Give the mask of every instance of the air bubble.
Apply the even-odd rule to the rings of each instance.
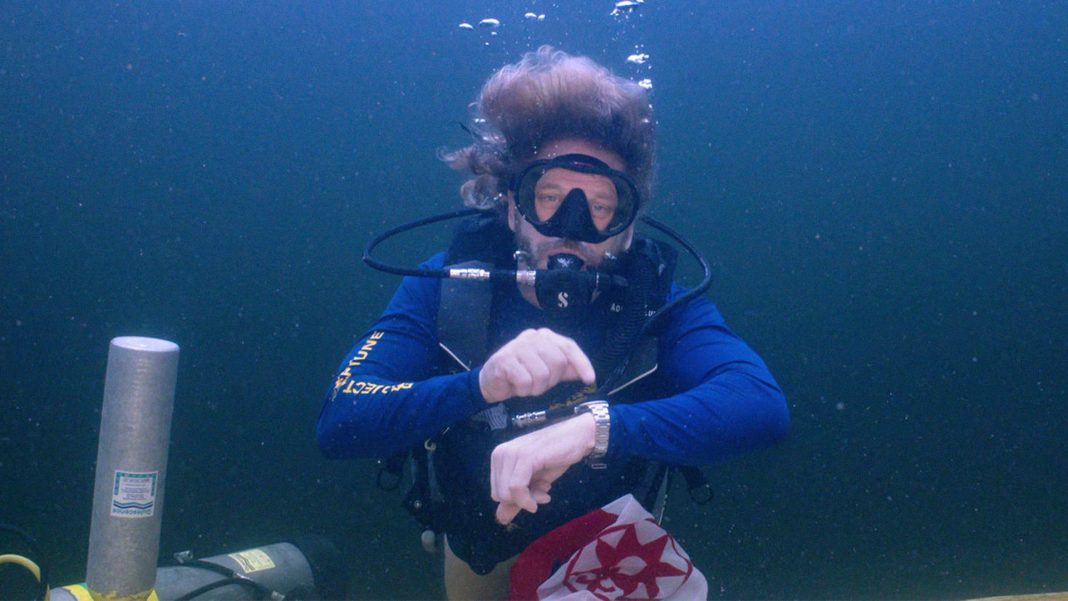
[[[644,0],[620,0],[615,3],[613,11],[609,14],[613,16],[619,16],[626,15],[636,10],[644,4]]]

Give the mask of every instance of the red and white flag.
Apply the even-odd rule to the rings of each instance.
[[[650,599],[689,601],[707,599],[707,581],[680,546],[631,495],[626,495],[599,509],[568,522],[538,539],[522,552],[511,570],[509,600],[514,601],[597,601]]]

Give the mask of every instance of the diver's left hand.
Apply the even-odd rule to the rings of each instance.
[[[516,438],[497,446],[491,455],[491,496],[498,504],[496,515],[498,522],[504,525],[509,524],[521,510],[536,513],[538,504],[548,504],[551,499],[549,493],[552,483],[562,475],[572,465],[580,461],[593,450],[595,439],[595,423],[591,413],[582,413],[576,416]]]

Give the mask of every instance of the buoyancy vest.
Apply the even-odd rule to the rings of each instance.
[[[442,493],[436,517],[442,521],[452,550],[478,573],[487,573],[499,562],[513,556],[550,529],[630,492],[651,508],[664,467],[635,457],[619,462],[605,470],[591,470],[584,464],[575,464],[553,487],[553,502],[540,508],[537,514],[521,514],[508,529],[497,525],[494,518],[495,505],[488,495],[489,453],[495,445],[525,432],[508,427],[509,414],[582,403],[592,390],[585,390],[580,383],[563,383],[540,397],[496,403],[465,422],[447,429],[428,445],[436,451],[426,460]],[[596,347],[586,350],[594,363],[599,383],[610,376],[615,383],[607,398],[612,403],[642,401],[639,383],[656,370],[657,341],[654,335],[636,336],[645,318],[665,302],[673,274],[675,254],[670,246],[640,236],[620,261],[621,272],[633,284],[626,290],[602,297],[587,308],[588,313],[567,322],[541,324]],[[437,334],[443,353],[443,370],[456,372],[480,366],[510,335],[494,331],[494,316],[519,298],[515,286],[444,280],[441,286]],[[500,222],[483,216],[461,224],[446,257],[446,264],[515,268],[513,232]],[[582,327],[603,329],[592,335]]]

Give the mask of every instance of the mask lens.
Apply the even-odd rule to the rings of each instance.
[[[567,214],[571,211],[582,210],[589,212],[589,219],[597,233],[585,236],[587,242],[598,242],[620,233],[634,221],[639,205],[636,188],[626,175],[611,169],[593,157],[574,158],[575,154],[550,160],[537,162],[520,175],[513,190],[518,211],[545,236],[562,237],[568,234],[566,224],[575,223],[578,216]],[[575,196],[574,191],[580,191],[585,203],[565,202],[571,196]]]

